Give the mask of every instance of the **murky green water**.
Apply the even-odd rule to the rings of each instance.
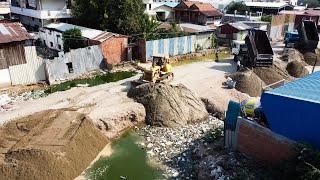
[[[128,132],[123,135],[120,139],[116,141],[112,144],[113,154],[109,157],[103,158],[99,160],[88,170],[87,169],[86,178],[90,179],[105,180],[116,180],[120,179],[137,180],[145,180],[162,179],[160,170],[156,169],[156,168],[149,165],[147,161],[147,157],[145,149],[143,149],[136,144],[139,140],[139,136],[133,132]]]
[[[109,73],[102,75],[98,75],[92,78],[82,79],[78,79],[51,86],[44,92],[49,94],[52,93],[59,91],[63,91],[73,88],[71,87],[75,87],[81,84],[86,84],[90,87],[111,82],[114,82],[131,77],[137,74],[136,72],[128,71],[119,71],[121,72]]]

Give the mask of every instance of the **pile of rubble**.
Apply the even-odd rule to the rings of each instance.
[[[13,94],[9,96],[8,94],[4,94],[0,95],[0,112],[13,110],[14,108],[14,103],[23,101],[27,101],[41,98],[47,96],[47,94],[43,91],[45,90],[35,90],[33,91],[26,92],[19,94]]]
[[[175,128],[152,127],[150,126],[143,127],[137,132],[146,139],[140,145],[147,149],[147,153],[149,158],[158,161],[165,165],[164,170],[165,176],[170,177],[179,177],[187,179],[194,179],[197,177],[197,173],[192,169],[194,169],[193,164],[196,161],[191,157],[199,151],[200,146],[208,145],[205,140],[206,135],[212,130],[223,127],[223,122],[220,120],[210,116],[207,121],[205,121],[195,124],[190,124]]]

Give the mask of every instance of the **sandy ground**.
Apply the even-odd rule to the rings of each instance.
[[[101,120],[106,121],[110,119],[115,119],[126,116],[133,112],[137,112],[138,114],[138,121],[141,121],[139,117],[143,117],[145,112],[142,106],[126,96],[127,89],[131,80],[137,79],[140,75],[114,83],[106,84],[94,87],[88,87],[74,88],[67,91],[55,93],[40,99],[16,103],[14,110],[0,113],[0,124],[10,120],[32,114],[41,111],[49,109],[71,108],[73,107],[80,108],[80,112],[88,115],[96,123],[100,123]],[[225,80],[224,75],[229,72],[233,72],[236,70],[234,65],[231,60],[227,60],[220,62],[215,62],[211,61],[194,63],[178,67],[174,69],[175,77],[174,83],[181,83],[185,85],[201,97],[207,98],[212,100],[222,108],[225,109],[229,100],[236,100],[243,99],[244,95],[235,90],[226,89],[222,87],[222,84]],[[114,135],[118,132],[116,128],[115,131],[110,136]],[[125,122],[116,122],[120,124]],[[111,126],[116,124],[110,124]]]
[[[228,89],[223,87],[222,83],[226,81],[225,74],[235,72],[236,70],[236,66],[231,58],[230,60],[224,60],[220,62],[209,61],[197,63],[189,64],[184,66],[178,67],[174,69],[175,77],[173,83],[181,83],[183,84],[193,91],[198,94],[199,97],[208,99],[215,104],[218,108],[222,110],[226,110],[229,100],[233,100],[238,102],[242,100],[248,96],[234,89]]]

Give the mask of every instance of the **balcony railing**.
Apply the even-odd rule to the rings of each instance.
[[[70,9],[54,10],[36,10],[23,8],[11,6],[11,12],[13,13],[22,15],[36,18],[41,19],[47,19],[64,18],[71,18],[71,11]]]

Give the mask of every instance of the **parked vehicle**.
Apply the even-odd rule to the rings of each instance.
[[[312,51],[312,52],[316,49],[318,45],[319,39],[317,28],[317,27],[314,21],[306,20],[305,20],[301,22],[301,23],[297,28],[297,29],[299,36],[299,41],[296,42],[294,47],[302,51]]]
[[[297,31],[288,32],[288,30],[285,34],[284,43],[285,43],[285,47],[292,47],[292,49],[295,45],[295,43],[297,43],[299,41],[300,37]]]
[[[267,67],[272,65],[273,63],[273,51],[268,37],[266,31],[255,29],[251,29],[245,39],[245,44],[243,45],[238,45],[239,49],[237,50],[233,50],[235,53],[234,61],[240,61],[240,64],[244,67]],[[236,52],[240,52],[237,55]]]

